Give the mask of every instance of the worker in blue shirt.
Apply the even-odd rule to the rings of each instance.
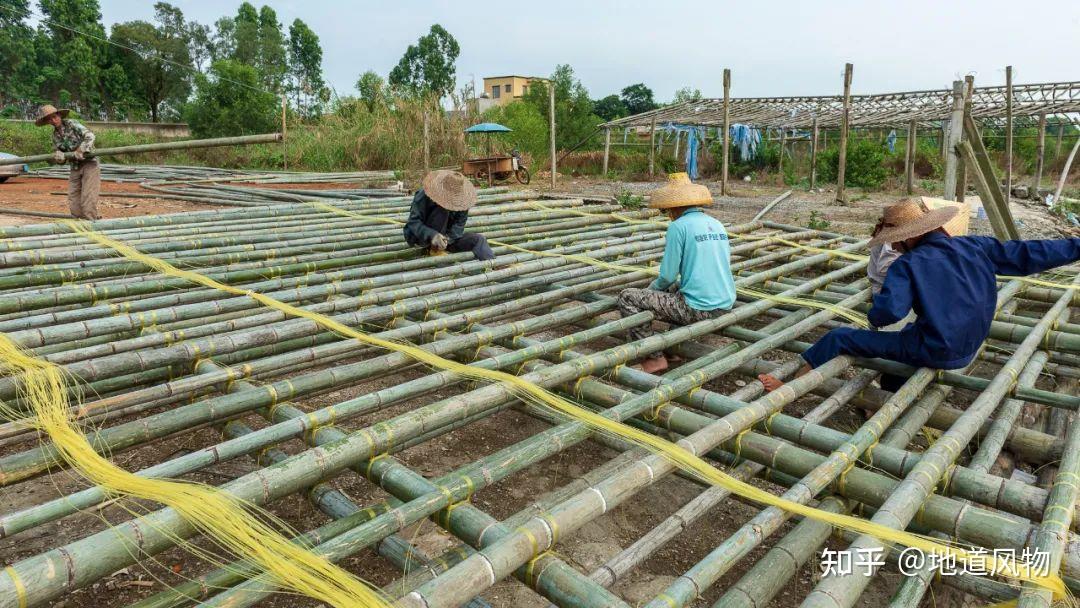
[[[690,182],[685,178],[658,189],[651,197],[650,207],[662,209],[672,221],[667,228],[665,248],[658,276],[647,289],[629,288],[622,291],[618,299],[618,308],[623,317],[646,311],[654,312],[654,319],[682,325],[687,325],[717,316],[733,307],[736,294],[730,267],[730,248],[727,232],[720,222],[703,211],[702,206],[713,204],[708,188]],[[668,359],[662,351],[649,355],[641,364],[642,370],[656,374],[668,368]],[[632,341],[642,340],[652,334],[650,323],[627,331]]]
[[[882,229],[870,242],[871,246],[889,242],[903,254],[889,267],[880,293],[874,297],[867,317],[871,326],[878,328],[895,323],[914,310],[918,319],[896,332],[882,332],[849,328],[834,328],[801,355],[806,364],[800,371],[801,375],[839,355],[886,359],[917,367],[956,369],[965,367],[974,359],[987,335],[996,312],[997,294],[996,275],[1027,275],[1041,272],[1080,260],[1080,239],[1010,241],[1002,243],[991,237],[977,236],[950,237],[942,227],[958,212],[956,206],[928,210],[913,199],[886,208]],[[881,381],[882,389],[896,391],[907,379],[886,374]],[[774,390],[783,384],[774,377],[763,373],[759,378],[768,390]]]

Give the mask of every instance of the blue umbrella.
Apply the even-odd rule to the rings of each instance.
[[[512,132],[512,129],[496,123],[480,123],[470,127],[465,130],[466,133],[482,133],[505,132]]]
[[[465,133],[487,133],[486,143],[488,157],[491,155],[491,133],[512,132],[512,129],[496,123],[480,123],[470,127],[465,130]]]

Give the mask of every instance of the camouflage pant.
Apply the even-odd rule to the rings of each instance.
[[[71,164],[69,179],[69,190],[67,198],[71,215],[77,218],[88,220],[98,220],[97,203],[100,188],[100,165],[96,159],[89,159],[84,161]]]
[[[658,291],[650,289],[628,288],[620,292],[617,303],[620,314],[625,317],[645,311],[653,312],[656,320],[664,321],[679,325],[688,325],[719,316],[729,311],[722,309],[707,311],[700,311],[689,306],[678,291]],[[630,341],[638,341],[654,334],[650,323],[627,330]],[[656,352],[649,355],[651,357],[660,357],[664,353]]]

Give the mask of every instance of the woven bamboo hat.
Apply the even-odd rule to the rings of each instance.
[[[959,209],[951,206],[930,210],[918,200],[905,200],[886,208],[881,223],[881,229],[871,240],[869,245],[873,246],[884,243],[893,243],[920,236],[942,227],[958,213]]]
[[[35,126],[44,126],[48,118],[53,114],[59,114],[62,118],[66,118],[71,111],[67,109],[57,109],[56,107],[47,104],[38,109],[35,119]]]
[[[702,185],[691,183],[686,173],[677,173],[669,175],[669,183],[652,193],[649,204],[650,208],[662,209],[695,206],[705,206],[713,204],[713,199],[708,188]]]
[[[441,207],[451,211],[464,211],[470,209],[478,200],[477,192],[472,183],[459,172],[450,170],[437,170],[427,174],[422,181],[422,187],[428,197]]]

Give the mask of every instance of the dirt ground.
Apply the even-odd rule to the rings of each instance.
[[[700,486],[671,475],[599,519],[582,527],[558,545],[558,555],[583,572],[591,572],[699,493]],[[654,555],[616,585],[615,591],[633,606],[648,601],[760,510],[737,500],[728,500]],[[403,462],[431,479],[547,429],[548,425],[516,410],[507,410],[399,454]],[[584,442],[476,494],[472,503],[498,519],[505,518],[574,478],[578,478],[618,454],[595,443]],[[55,607],[121,606],[153,594],[208,569],[181,550],[171,550],[63,598]],[[875,194],[844,205],[833,204],[831,191],[797,192],[769,215],[767,219],[805,226],[812,210],[835,231],[866,235],[884,207],[900,196]],[[0,562],[9,563],[90,534],[129,517],[126,507],[111,505],[0,540]],[[63,180],[22,177],[0,185],[0,206],[63,213],[66,209]],[[210,209],[214,206],[158,199],[137,199],[109,196],[115,193],[146,193],[137,184],[104,182],[101,209],[104,218]],[[117,464],[134,471],[221,439],[217,430],[206,427],[116,455]],[[0,490],[0,512],[10,512],[80,488],[84,484],[66,473],[61,472]],[[720,200],[714,212],[730,225],[749,220],[763,205],[781,192],[781,188],[739,183],[733,197]],[[482,597],[496,608],[540,608],[548,602],[510,578],[489,589]],[[342,562],[347,569],[379,586],[401,577],[401,571],[368,549]],[[271,512],[296,528],[306,530],[325,523],[327,518],[299,495],[275,502]],[[318,408],[414,378],[418,371],[409,371],[298,402],[301,408]],[[558,191],[608,197],[625,190],[646,193],[660,183],[616,183],[565,178]],[[408,527],[401,535],[434,556],[453,545],[453,540],[432,522],[427,521]],[[771,605],[785,608],[797,606],[816,583],[817,565],[812,559]],[[388,497],[358,475],[346,472],[331,483],[360,505],[370,505]],[[253,459],[243,458],[206,469],[184,478],[218,485],[256,469]],[[1050,236],[1060,222],[1036,208],[1014,201],[1016,213],[1032,236]],[[857,604],[866,607],[886,604],[899,575],[893,568],[884,568]],[[768,543],[743,560],[693,605],[709,606],[768,549]],[[344,424],[352,430],[458,392],[450,388]],[[316,606],[314,601],[278,594],[260,604],[264,606]],[[841,412],[829,424],[850,432],[863,420],[853,412]],[[813,396],[802,398],[785,411],[801,416],[819,401]],[[712,389],[728,393],[747,380],[730,375]],[[0,225],[50,220],[0,215]],[[291,454],[305,448],[301,441],[293,441],[281,447]],[[609,340],[589,345],[595,350],[615,344]],[[792,527],[790,523],[771,537],[776,540]],[[263,424],[257,416],[244,419],[252,426]],[[846,545],[834,539],[829,544],[838,550]],[[717,193],[719,184],[707,183]]]

